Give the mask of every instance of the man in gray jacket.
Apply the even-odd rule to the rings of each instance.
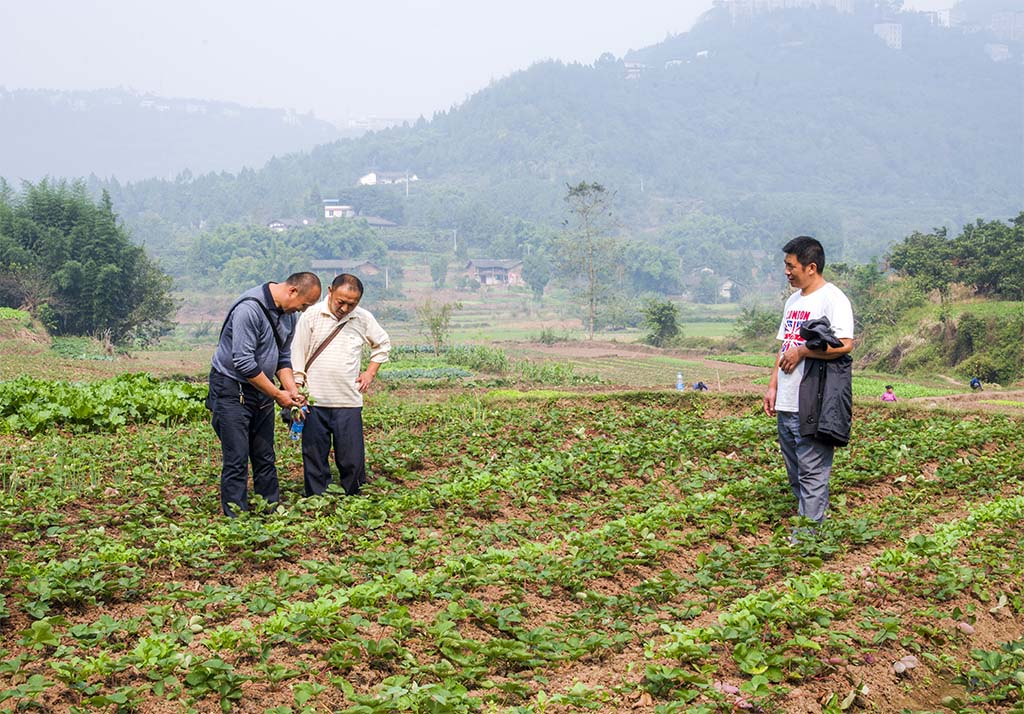
[[[280,500],[274,444],[275,403],[286,408],[304,405],[305,399],[300,395],[293,376],[290,349],[298,313],[319,300],[321,290],[320,279],[314,273],[302,272],[289,276],[284,283],[267,283],[245,292],[232,306],[223,324],[211,367],[208,405],[212,412],[212,424],[222,444],[221,507],[226,516],[234,516],[240,511],[248,510],[248,464],[252,463],[254,491],[270,504]],[[275,374],[280,383],[280,389],[273,381]]]

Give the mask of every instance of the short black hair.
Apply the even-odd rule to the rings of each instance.
[[[314,289],[321,291],[321,282],[319,278],[315,273],[309,272],[297,272],[290,275],[284,282],[289,285],[297,288],[300,294],[306,295]]]
[[[813,263],[817,266],[817,272],[821,275],[825,266],[825,256],[824,249],[821,243],[813,237],[805,236],[798,236],[785,244],[782,249],[784,254],[790,254],[795,256],[801,265],[805,267]]]
[[[888,389],[893,389],[893,385],[885,385],[885,389],[890,390]]]
[[[351,274],[343,273],[335,277],[331,285],[332,290],[344,285],[354,289],[359,293],[361,298],[365,290],[363,284],[359,278]]]

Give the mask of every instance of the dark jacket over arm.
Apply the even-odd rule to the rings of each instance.
[[[823,360],[807,358],[803,378],[800,385],[799,402],[800,436],[811,436],[824,443],[843,447],[849,443],[852,421],[852,358],[847,354],[833,360]]]
[[[831,360],[807,358],[799,392],[800,436],[812,436],[821,442],[835,446],[845,446],[849,443],[852,420],[852,359],[848,354]],[[836,338],[827,317],[806,322],[799,331],[809,350],[825,350],[826,346],[839,347],[843,344]]]

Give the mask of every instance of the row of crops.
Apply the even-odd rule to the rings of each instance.
[[[1024,456],[1016,446],[1022,424],[1016,418],[859,409],[855,441],[836,458],[832,515],[818,541],[791,547],[786,536],[796,522],[771,422],[747,397],[641,392],[575,395],[502,391],[412,398],[378,394],[365,411],[371,481],[363,496],[301,499],[301,454],[280,433],[281,504],[233,521],[218,517],[219,448],[201,412],[136,420],[132,429],[22,427],[9,420],[0,448],[0,707],[87,711],[407,712],[726,711],[1018,711],[1024,704]],[[169,384],[139,381],[129,401],[146,402]],[[202,403],[189,384],[177,401]]]

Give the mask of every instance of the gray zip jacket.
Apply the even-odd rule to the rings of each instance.
[[[272,380],[277,372],[284,368],[291,368],[291,344],[297,319],[296,314],[286,314],[276,307],[269,289],[270,282],[244,292],[233,305],[223,326],[218,345],[212,360],[213,370],[243,384],[261,372]],[[266,312],[252,300],[246,298],[255,298],[265,308]]]

